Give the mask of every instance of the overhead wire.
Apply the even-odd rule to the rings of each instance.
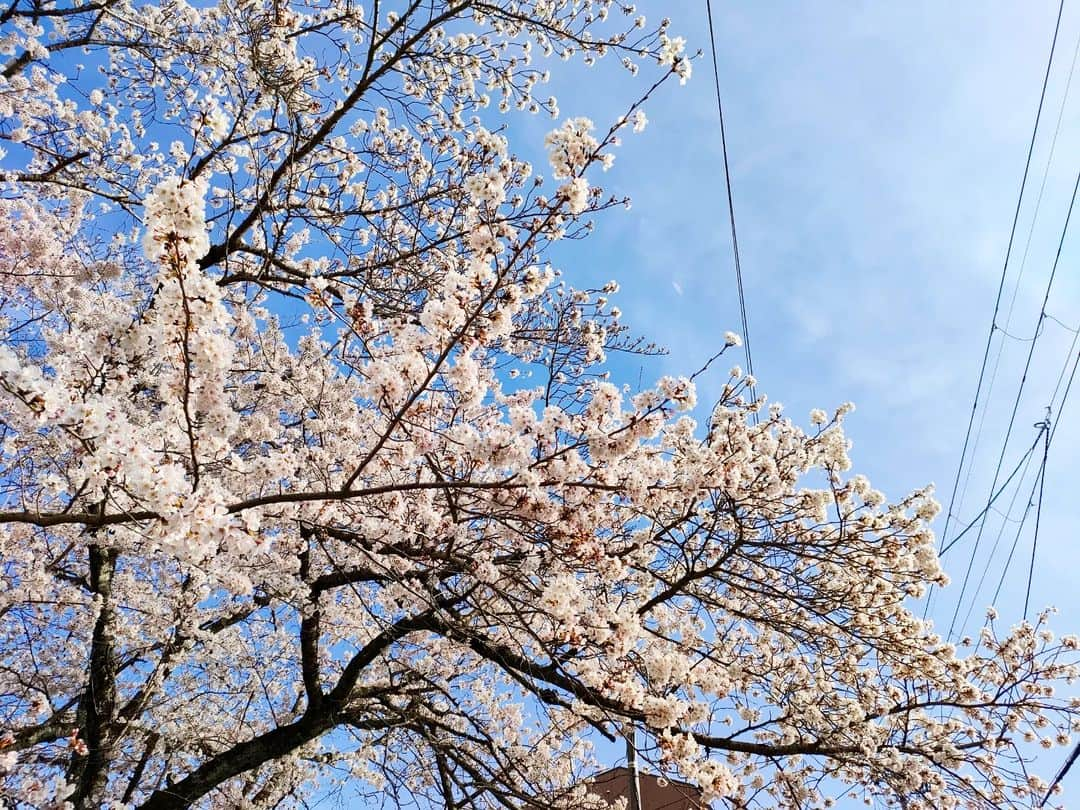
[[[1040,481],[1044,480],[1046,454],[1044,451],[1043,460],[1038,469],[1028,497],[1027,503],[1018,525],[1004,565],[989,604],[996,604],[1006,581],[1009,569],[1013,560],[1028,517],[1034,504]],[[969,609],[968,615],[965,619],[965,626],[975,602],[975,596],[973,596],[972,605]],[[989,559],[984,574],[986,574],[990,564]],[[1019,493],[1019,483],[1017,490]]]
[[[1080,339],[1080,330],[1071,328],[1052,315],[1046,314],[1048,318],[1073,335],[1046,410],[1046,418],[1034,426],[1039,429],[1035,442],[1020,460],[1024,468],[1017,483],[1017,487],[1004,513],[991,506],[1009,484],[1015,474],[1015,470],[987,505],[1001,517],[1003,521],[972,597],[961,628],[965,627],[973,611],[992,562],[1007,522],[1018,523],[1015,534],[990,603],[997,604],[1025,526],[1032,509],[1036,508],[1036,516],[1025,596],[1024,618],[1027,619],[1041,519],[1042,503],[1049,450],[1062,415],[1080,363],[1080,354],[1077,350]],[[1044,439],[1044,452],[1033,482],[1024,511],[1019,519],[1010,518],[1022,483],[1027,475],[1027,470],[1040,437]],[[1069,377],[1060,404],[1055,404],[1067,373]],[[966,527],[965,532],[981,517],[981,513]],[[1051,424],[1051,417],[1056,412],[1060,420]]]
[[[1021,399],[1026,383],[1043,324],[1046,319],[1046,309],[1060,262],[1061,255],[1075,205],[1078,190],[1080,190],[1080,173],[1078,171],[1054,260],[1051,269],[1034,331],[1034,337],[1030,343],[1024,367],[1014,401],[990,489],[992,495],[1001,473],[1005,457],[1018,412]],[[947,634],[951,637],[967,587],[985,526],[986,510],[983,510],[982,516],[963,582],[958,602]]]
[[[1034,442],[1020,459],[1006,480],[990,498],[982,510],[946,545],[939,551],[939,556],[943,555],[959,542],[971,529],[975,527],[997,500],[1006,490],[1016,475],[1026,464],[1035,450],[1041,437],[1041,432]]]
[[[1048,451],[1055,435],[1059,424],[1080,363],[1080,354],[1077,350],[1078,339],[1080,339],[1080,330],[1073,330],[1061,325],[1074,335],[1050,400],[1052,405],[1048,407],[1047,422],[1053,410],[1053,405],[1068,372],[1069,376],[1061,402],[1057,407],[1058,420],[1053,424],[1046,438],[1046,446],[1043,461],[1029,497],[1028,506],[1025,510],[1023,518],[1025,520],[1033,504],[1037,487],[1039,499],[1038,504],[1041,513],[1042,488],[1044,484]],[[1018,544],[1023,524],[1022,520],[1011,548],[993,597],[990,603],[996,603],[1001,591]],[[1032,544],[1032,568],[1038,540],[1039,512],[1037,512],[1036,526]],[[1025,600],[1029,600],[1033,573],[1030,569]],[[1072,370],[1069,370],[1070,358],[1072,362]]]
[[[706,5],[715,91],[720,124],[720,132],[730,229],[739,302],[743,345],[747,373],[751,378],[755,378],[753,366],[748,316],[737,234],[731,175],[729,161],[719,75],[718,58],[711,0],[706,0]],[[757,401],[755,386],[751,385],[749,389],[751,400]],[[755,425],[760,419],[756,410],[753,415]]]
[[[1067,760],[1064,764],[1047,790],[1042,800],[1039,805],[1040,808],[1044,807],[1057,786],[1060,784],[1080,755],[1080,743],[1078,743]]]
[[[1065,376],[1066,371],[1068,370],[1069,358],[1073,357],[1073,368],[1069,375],[1069,379],[1062,398],[1062,403],[1058,410],[1059,414],[1067,399],[1077,372],[1077,365],[1080,360],[1080,354],[1077,353],[1077,345],[1080,340],[1080,330],[1073,330],[1061,325],[1073,334],[1069,350],[1066,356],[1066,360],[1059,375],[1051,398],[1051,402],[1056,399],[1057,395]],[[1057,426],[1053,426],[1055,431]]]
[[[970,617],[995,557],[1007,523],[1012,522],[1018,524],[992,600],[996,602],[1008,574],[1031,510],[1035,507],[1035,528],[1032,540],[1032,550],[1027,581],[1025,602],[1030,602],[1030,593],[1034,577],[1034,567],[1037,550],[1047,463],[1052,434],[1050,423],[1064,376],[1068,369],[1070,360],[1076,347],[1078,333],[1066,327],[1073,335],[1073,340],[1046,409],[1046,418],[1035,426],[1039,429],[1036,445],[1041,437],[1044,443],[1043,458],[1038,468],[1021,518],[1017,520],[1010,517],[1026,476],[1034,448],[1030,448],[1022,459],[1024,468],[989,553],[977,584],[971,595],[971,602],[959,629],[961,634]],[[1080,36],[1075,45],[1039,191],[1034,213],[1029,228],[1020,268],[1014,284],[1004,327],[998,323],[996,315],[993,322],[1004,336],[1032,343],[1017,397],[1021,395],[1030,365],[1036,342],[1042,334],[1046,320],[1061,321],[1046,312],[1046,305],[1062,247],[1060,240],[1058,249],[1043,305],[1032,338],[1021,338],[1014,336],[1008,331],[1020,284],[1030,250],[1036,222],[1046,187],[1080,51]],[[978,517],[979,523],[979,533],[969,561],[953,622],[963,606],[963,598],[977,554],[988,510],[983,510]],[[989,399],[1002,357],[1004,337],[999,345],[985,396]],[[1000,475],[1000,468],[1015,419],[1018,401],[1014,401],[1014,406],[995,476]],[[975,446],[972,450],[972,459],[975,455],[978,443],[989,408],[985,404],[975,437]],[[972,463],[968,468],[967,474],[957,502],[957,512],[960,508],[974,467]],[[1064,238],[1076,193],[1075,187],[1062,236]],[[943,538],[943,551],[956,543]],[[991,485],[992,499],[996,499],[1001,493],[994,493]],[[1062,399],[1061,408],[1065,403],[1067,396]],[[1025,618],[1029,606],[1025,603]],[[971,529],[969,524],[964,533]]]
[[[987,404],[993,392],[1003,354],[1005,336],[1020,343],[1034,340],[1035,336],[1027,338],[1014,335],[1009,331],[1017,298],[1026,267],[1035,230],[1042,204],[1068,100],[1080,50],[1080,35],[1076,41],[1056,122],[1032,215],[1019,268],[1014,282],[1003,326],[997,323],[996,315],[994,320],[997,330],[1003,337],[999,342],[986,390],[984,404],[971,448],[971,458],[976,456],[989,408]],[[956,499],[956,511],[961,512],[975,464],[969,464],[966,476]],[[1051,64],[1053,55],[1053,45],[1051,51]]]
[[[1056,788],[1063,780],[1075,763],[1080,755],[1080,743],[1078,743],[1073,750],[1069,757],[1058,772],[1039,805],[1039,807],[1044,807]],[[1076,376],[1078,367],[1080,367],[1080,353],[1076,353],[1074,357],[1073,366],[1069,376],[1059,413],[1063,408]],[[1055,425],[1050,437],[1051,442],[1061,419]],[[1075,351],[1075,337],[1070,351]],[[1033,544],[1033,556],[1034,554],[1034,542]]]
[[[1039,531],[1040,526],[1048,456],[1052,434],[1048,432],[1046,438],[1038,482],[1038,499],[1035,516],[1035,522],[1030,561],[1025,593],[1023,612],[1023,619],[1027,620],[1037,552]]]
[[[1064,0],[1060,0],[1049,55],[1040,93],[1037,109],[1008,241],[995,301],[994,309],[983,355],[975,394],[963,441],[960,460],[953,485],[942,535],[942,554],[948,541],[948,531],[956,510],[956,499],[965,465],[988,363],[1001,304],[1004,287],[1020,214],[1045,99],[1064,7]],[[930,604],[928,599],[927,610]]]
[[[1020,475],[1011,499],[1005,512],[998,512],[1002,519],[998,532],[995,538],[976,586],[973,590],[966,614],[960,627],[963,628],[967,626],[993,562],[998,548],[1004,535],[1007,524],[1011,522],[1017,523],[1016,531],[1005,566],[1006,571],[1012,558],[1033,504],[1035,486],[1027,500],[1027,504],[1020,518],[1015,520],[1009,517],[1012,513],[1017,500],[1022,490],[1022,484],[1027,475],[1027,470],[1035,454],[1030,450],[1025,456],[1024,468]],[[1036,446],[1040,437],[1047,435],[1046,430],[1041,430],[1036,440]],[[1036,484],[1041,474],[1036,474]],[[1001,576],[1004,580],[1005,571]],[[990,603],[996,602],[996,597]]]
[[[1035,519],[1025,590],[1023,618],[1028,619],[1038,546],[1043,500],[1050,448],[1059,426],[1080,364],[1080,354],[1077,350],[1080,342],[1080,331],[1061,325],[1073,335],[1070,344],[1046,409],[1046,418],[1035,426],[1039,431],[1035,443],[1023,456],[1024,467],[1008,509],[1002,516],[1004,521],[1008,521],[1022,482],[1026,477],[1027,468],[1040,437],[1043,442],[1043,453],[1026,505],[1018,524],[1015,534],[990,603],[996,604],[1006,580],[1028,518],[1034,507]],[[975,590],[961,629],[966,626],[988,573],[1001,535],[1005,528],[1003,523]],[[1062,382],[1066,385],[1059,404],[1058,395],[1062,389]],[[1058,419],[1051,424],[1051,418],[1056,412]],[[1010,476],[998,494],[1007,487]]]

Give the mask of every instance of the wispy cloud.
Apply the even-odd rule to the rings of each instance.
[[[860,408],[850,421],[857,467],[893,496],[932,480],[947,500],[970,410],[1057,4],[962,3],[947,5],[927,1],[892,5],[749,4],[721,7],[716,27],[755,366],[764,392],[785,402],[796,419],[813,407],[854,399]],[[689,86],[665,91],[647,109],[651,123],[645,134],[628,139],[608,180],[636,197],[632,212],[602,220],[596,238],[580,255],[605,258],[598,271],[619,273],[625,317],[672,350],[655,371],[686,370],[715,349],[724,329],[739,326],[714,99],[704,59]],[[1062,632],[1080,627],[1080,595],[1063,571],[1080,562],[1071,537],[1077,515],[1069,459],[1080,455],[1080,402],[1074,400],[1062,420],[1048,474],[1035,603],[1060,605]],[[1030,333],[1060,232],[1080,141],[1080,96],[1066,110],[1015,308],[1015,334]],[[1029,343],[1006,340],[961,515],[966,521],[986,499]],[[1070,334],[1054,324],[1045,331],[1022,397],[1007,462],[1027,446],[1065,355]],[[1047,100],[1047,131],[1036,147],[1031,190],[1037,191],[1073,45],[1080,33],[1080,10],[1067,10],[1061,33],[1064,56],[1053,73]],[[1080,278],[1064,272],[1051,296],[1050,312],[1068,323],[1080,323]],[[672,28],[701,39],[703,6],[652,1],[641,8],[674,18]],[[1016,564],[1003,597],[1002,616],[1017,615],[1025,583]],[[959,575],[974,549],[959,546],[948,564]],[[1066,241],[1064,266],[1075,267],[1080,239]],[[1020,245],[1027,241],[1032,199],[1020,221]],[[1003,555],[990,566],[996,581]],[[575,105],[572,90],[562,107]]]

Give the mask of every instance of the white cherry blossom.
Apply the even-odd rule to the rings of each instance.
[[[10,142],[0,203],[0,804],[14,808],[162,810],[186,807],[294,808],[341,791],[400,806],[590,807],[583,780],[599,766],[589,741],[637,726],[642,759],[733,807],[830,807],[838,794],[911,810],[1033,806],[1046,789],[1043,747],[1070,745],[1080,714],[1072,686],[1080,641],[1048,633],[1049,616],[1004,629],[993,620],[967,648],[945,643],[914,601],[946,582],[928,525],[939,509],[928,488],[891,500],[856,473],[843,422],[851,407],[812,411],[807,431],[751,391],[756,381],[733,368],[705,424],[695,421],[699,375],[667,376],[637,392],[609,381],[608,353],[658,351],[623,325],[615,283],[577,289],[577,270],[551,266],[551,244],[587,235],[594,215],[620,202],[597,185],[625,130],[645,127],[642,105],[665,79],[690,76],[684,40],[614,0],[517,0],[384,6],[355,0],[53,4],[14,0],[0,21],[0,139]],[[554,55],[624,69],[649,80],[611,124],[563,114],[542,88]],[[551,116],[546,179],[521,157],[513,121],[529,111]]]

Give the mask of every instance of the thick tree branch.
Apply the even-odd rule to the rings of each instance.
[[[321,631],[320,621],[319,592],[311,587],[308,605],[303,607],[299,636],[302,674],[309,710],[317,710],[323,699],[319,673],[319,642]],[[310,574],[311,540],[310,536],[304,536],[306,544],[300,555],[300,576],[303,581],[310,582]],[[306,530],[302,530],[302,535],[310,535]]]
[[[334,687],[317,706],[311,706],[295,723],[273,729],[252,739],[237,744],[212,758],[187,776],[164,790],[158,789],[140,806],[140,810],[179,810],[187,807],[229,779],[284,755],[315,739],[345,720],[344,714],[360,676],[370,665],[384,655],[393,644],[413,632],[436,629],[435,607],[416,615],[400,619],[381,632],[350,659]],[[440,606],[449,606],[457,597],[440,600]]]
[[[78,810],[96,806],[96,798],[106,782],[111,761],[112,726],[116,715],[116,665],[113,636],[115,607],[112,596],[112,583],[118,556],[115,550],[102,548],[98,543],[91,543],[89,550],[90,585],[98,600],[98,613],[91,642],[87,684],[79,707],[80,737],[85,743],[87,751],[85,755],[74,754],[70,774],[76,788],[69,799]]]

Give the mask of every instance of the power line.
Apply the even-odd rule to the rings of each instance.
[[[1022,528],[1035,498],[1036,488],[1039,492],[1039,506],[1041,510],[1042,488],[1045,476],[1046,460],[1048,449],[1054,438],[1080,364],[1080,352],[1076,351],[1080,330],[1073,331],[1073,337],[1061,371],[1051,397],[1051,404],[1048,408],[1047,420],[1067,372],[1069,376],[1061,402],[1057,409],[1059,422],[1055,422],[1046,439],[1047,446],[1039,473],[1030,495],[1028,504],[1015,537],[991,603],[996,603],[1018,544]],[[1033,542],[1032,559],[1034,558],[1038,537],[1038,514]],[[1030,594],[1032,575],[1029,570],[1029,575],[1026,602]],[[1072,358],[1072,370],[1069,372],[1070,358]]]
[[[1077,345],[1080,338],[1080,329],[1076,330],[1071,330],[1073,335],[1069,350],[1066,356],[1066,360],[1060,373],[1051,398],[1051,403],[1055,400],[1059,391],[1069,364],[1069,358],[1074,356],[1073,366],[1062,398],[1062,402],[1058,409],[1059,415],[1063,409],[1074,381],[1077,371],[1077,365],[1080,364],[1080,353],[1076,353]],[[1056,433],[1057,426],[1056,424],[1053,429]]]
[[[747,374],[754,377],[746,300],[742,275],[733,198],[731,175],[730,171],[718,67],[718,61],[711,0],[706,0],[706,5],[716,97],[720,123],[720,130],[730,227],[739,300],[743,343]],[[755,386],[750,386],[750,395],[752,400],[756,401]],[[755,410],[753,417],[754,424],[758,423],[759,417]]]
[[[1051,46],[1043,81],[1018,196],[997,292],[993,314],[980,369],[976,391],[963,442],[960,461],[955,478],[948,508],[946,512],[946,521],[942,536],[943,552],[947,542],[949,526],[952,519],[961,477],[971,438],[972,431],[988,363],[994,332],[998,328],[997,321],[1010,258],[1033,154],[1037,134],[1043,108],[1059,32],[1064,5],[1064,0],[1060,0]]]
[[[1027,615],[1034,572],[1034,563],[1037,551],[1043,497],[1049,450],[1059,425],[1080,364],[1080,355],[1077,351],[1077,346],[1080,341],[1080,330],[1070,330],[1073,336],[1046,410],[1046,418],[1034,426],[1040,429],[1035,442],[1023,457],[1024,470],[1020,476],[1020,482],[1026,478],[1027,467],[1040,437],[1044,439],[1044,452],[1023,513],[1020,519],[997,585],[990,603],[996,604],[1006,579],[1026,523],[1032,509],[1037,509],[1025,598],[1024,619]],[[988,558],[964,620],[962,627],[966,626],[990,566],[1004,527],[1004,522]],[[1019,483],[1003,519],[1007,520],[1020,489]],[[1057,399],[1063,382],[1067,382],[1059,405]],[[1001,493],[1015,474],[1015,470],[993,499]],[[1051,426],[1051,416],[1056,412],[1059,418]]]
[[[1043,798],[1039,806],[1043,808],[1057,786],[1063,780],[1080,755],[1080,743],[1078,743],[1067,760],[1059,771]],[[1062,401],[1061,410],[1063,410],[1077,372],[1078,366],[1080,366],[1080,351],[1075,356],[1072,368]],[[1070,352],[1075,348],[1075,336]],[[1053,440],[1053,431],[1049,439]],[[1057,425],[1055,423],[1054,432],[1056,432]]]
[[[984,508],[950,541],[939,551],[939,557],[944,555],[960,541],[986,514],[997,500],[1004,492],[1018,472],[1024,467],[1026,472],[1026,465],[1038,444],[1042,434],[1040,432],[1031,446],[1020,459],[1010,474],[997,491],[992,494]]]
[[[1030,492],[1026,506],[1018,525],[1015,535],[992,598],[989,604],[997,604],[998,600],[1021,537],[1027,519],[1034,504],[1039,485],[1045,474],[1046,453],[1044,452],[1043,461],[1040,465]],[[965,617],[965,625],[972,609],[969,608],[968,617]],[[989,568],[989,559],[986,567]]]
[[[968,609],[960,626],[961,632],[966,626],[976,605],[1002,539],[1008,522],[1017,522],[1015,535],[994,598],[990,600],[990,604],[997,604],[997,594],[1001,587],[1034,503],[1035,492],[1042,469],[1036,474],[1036,484],[1032,488],[1021,517],[1017,520],[1010,518],[1017,500],[1021,492],[1021,486],[1027,475],[1027,471],[1031,461],[1034,457],[1033,452],[1025,453],[1026,459],[1022,473],[1005,512],[997,512],[1003,518],[976,586],[972,593]],[[1047,435],[1046,429],[1040,429],[1039,437]]]
[[[986,390],[985,400],[989,400],[993,392],[1003,354],[1005,336],[1024,343],[1035,338],[1014,337],[1009,331],[1018,294],[1023,277],[1054,156],[1080,50],[1080,37],[1078,37],[1075,46],[1058,114],[1034,208],[1018,272],[1014,282],[1004,325],[997,325],[997,330],[1003,336],[999,342]],[[954,490],[957,512],[961,512],[975,466],[970,463],[958,496]],[[971,458],[976,456],[989,408],[984,404],[971,448]],[[947,514],[946,523],[950,520]]]
[[[1039,313],[1022,374],[1015,398],[990,489],[992,494],[999,479],[1007,449],[1034,354],[1046,315],[1046,308],[1059,265],[1061,254],[1070,223],[1080,185],[1080,172],[1078,172],[1053,263],[1044,294],[1044,298]],[[985,519],[989,505],[983,511],[979,529],[965,575],[959,599],[963,599],[985,526]],[[961,607],[959,601],[948,632],[950,637]]]
[[[1017,279],[1014,284],[1004,327],[998,321],[1004,286],[1025,191],[1059,33],[1064,1],[1059,7],[1031,139],[1009,239],[977,387],[946,517],[946,525],[942,540],[942,554],[950,548],[978,522],[979,526],[949,630],[951,635],[964,600],[990,509],[1015,474],[1015,469],[1000,490],[993,491],[999,478],[1038,339],[1048,316],[1046,308],[1077,194],[1075,185],[1037,323],[1030,341],[1029,350],[995,471],[986,506],[971,524],[950,541],[947,533],[951,520],[959,514],[972,474],[974,464],[969,464],[961,489],[960,484],[969,447],[974,458],[989,408],[984,403],[982,416],[975,434],[975,445],[971,447],[972,431],[984,382],[995,330],[1007,336],[1020,283],[1028,256],[1035,224],[1041,205],[1080,50],[1080,37],[1075,47],[1045,168]],[[1035,427],[1041,428],[1035,442],[1042,438],[1044,445],[1043,457],[994,594],[996,599],[1002,587],[1032,508],[1037,508],[1025,600],[1025,619],[1033,581],[1047,462],[1052,435],[1050,417],[1076,341],[1076,333],[1048,406],[1046,420]],[[960,629],[967,623],[991,567],[1005,527],[1002,523],[971,598],[971,603]],[[1004,336],[999,344],[985,396],[989,398],[996,378],[1004,347]],[[1023,481],[1036,446],[1032,445],[1021,460],[1024,470],[1019,478]],[[1018,481],[1007,515],[1011,515],[1021,485]]]
[[[1038,483],[1038,495],[1031,555],[1024,602],[1023,618],[1027,620],[1036,556],[1045,482],[1047,462],[1052,434],[1048,432],[1046,438]]]
[[[1016,301],[1030,251],[1037,222],[1049,177],[1072,84],[1080,51],[1080,36],[1078,36],[1071,61],[1053,134],[1051,139],[1046,161],[1026,239],[1019,269],[1013,287],[1004,327],[999,326],[998,330],[1009,336],[1008,331]],[[993,374],[987,392],[993,387]],[[1001,353],[999,349],[997,360],[1000,361]]]
[[[1065,777],[1080,755],[1080,743],[1078,743],[1068,759],[1059,771],[1054,780],[1051,784],[1039,805],[1040,808],[1044,807],[1057,786]]]
[[[1073,357],[1072,368],[1057,412],[1058,418],[1047,436],[1039,488],[1039,495],[1032,549],[1031,567],[1028,580],[1024,615],[1026,619],[1032,581],[1032,577],[1038,538],[1039,524],[1042,502],[1045,473],[1048,452],[1060,424],[1064,409],[1080,366],[1080,352],[1076,352],[1077,342],[1080,332],[1076,332],[1074,336],[1051,400],[1053,402],[1069,364],[1069,356]]]

